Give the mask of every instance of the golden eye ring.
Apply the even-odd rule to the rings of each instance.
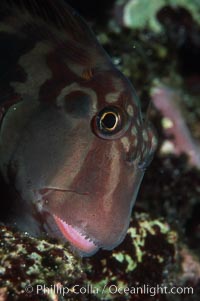
[[[119,118],[118,114],[115,113],[117,112],[112,111],[108,111],[103,113],[100,119],[100,126],[105,130],[109,132],[113,132],[116,128],[119,122]]]
[[[101,138],[106,139],[116,139],[122,136],[122,135],[128,128],[130,124],[129,116],[126,113],[121,107],[117,106],[106,106],[100,111],[95,115],[92,121],[92,129],[95,135]]]

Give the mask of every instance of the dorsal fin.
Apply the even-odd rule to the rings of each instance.
[[[53,0],[0,0],[0,22],[5,19],[9,21],[17,28],[19,27],[18,23],[14,24],[20,20],[24,24],[30,22],[32,27],[42,24],[54,29],[57,29],[58,34],[57,39],[65,40],[66,38],[71,39],[76,42],[80,45],[87,47],[85,48],[93,47],[96,54],[105,56],[104,57],[108,57],[103,49],[99,44],[95,36],[87,24],[82,18],[75,10],[62,0],[55,1]],[[42,32],[36,32],[37,35],[40,35],[48,40],[48,36],[46,34],[48,30],[47,29]]]
[[[48,55],[53,53],[53,59],[48,57],[48,62],[54,64],[54,70],[59,70],[60,74],[63,74],[67,67],[73,75],[83,78],[83,80],[89,80],[96,71],[108,70],[114,66],[104,50],[99,43],[87,24],[77,12],[62,0],[0,0],[0,54],[1,58],[0,63],[0,88],[1,96],[0,100],[10,97],[13,92],[13,82],[20,82],[25,84],[26,80],[32,78],[33,83],[37,82],[35,75],[30,77],[29,64],[36,66],[40,60],[46,61]],[[37,64],[34,64],[31,57],[26,56],[34,49],[34,56]],[[41,75],[43,71],[43,65],[39,65]],[[24,58],[25,63],[20,62],[20,58]],[[65,74],[59,81],[63,81]],[[12,82],[12,89],[9,87]],[[24,73],[24,63],[26,68]]]

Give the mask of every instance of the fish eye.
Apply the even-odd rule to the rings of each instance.
[[[100,118],[100,127],[105,130],[109,132],[110,131],[114,131],[118,124],[119,120],[119,116],[115,112],[110,111],[103,113],[103,114]]]
[[[126,124],[127,118],[126,113],[122,111],[120,107],[114,106],[108,106],[103,109],[94,117],[93,124],[93,130],[96,135],[102,138],[107,139],[112,139],[117,138],[120,134],[121,136],[121,132],[127,129]]]

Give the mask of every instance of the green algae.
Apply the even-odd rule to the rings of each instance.
[[[162,26],[157,19],[157,13],[164,7],[169,5],[173,8],[182,7],[188,10],[191,14],[196,22],[200,25],[200,2],[197,0],[190,1],[186,0],[131,0],[125,5],[124,12],[124,21],[126,26],[135,29],[142,29],[147,28],[152,31],[157,33],[162,31]]]
[[[75,256],[67,247],[60,244],[56,244],[49,241],[34,238],[12,230],[4,226],[0,226],[0,239],[1,243],[0,254],[0,291],[5,290],[7,295],[13,294],[12,300],[25,300],[22,298],[29,300],[30,294],[26,297],[26,287],[31,285],[34,294],[37,285],[44,285],[48,286],[55,285],[60,282],[64,285],[66,283],[71,286],[78,281],[80,281],[83,273],[80,264],[80,259]],[[44,294],[44,298],[40,300],[55,300],[55,294]]]
[[[113,294],[108,290],[113,286],[126,291],[126,288],[137,287],[139,283],[145,283],[144,275],[150,273],[152,274],[151,279],[152,283],[160,284],[163,280],[163,275],[164,271],[169,269],[170,261],[175,261],[175,252],[177,241],[177,239],[170,240],[168,239],[172,234],[172,230],[168,223],[163,218],[152,219],[147,213],[141,212],[143,213],[134,212],[130,227],[129,227],[127,235],[123,243],[111,252],[103,251],[89,259],[84,259],[83,264],[83,268],[87,276],[87,281],[96,287],[99,292],[103,292],[103,296],[101,293],[97,296],[102,300],[115,300],[117,297],[120,300],[132,300],[130,295],[124,292],[123,296],[118,293]],[[159,237],[159,243],[155,250],[155,242]]]

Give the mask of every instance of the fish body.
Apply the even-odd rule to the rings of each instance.
[[[96,252],[99,248],[112,249],[124,239],[129,223],[131,213],[146,166],[150,161],[156,145],[155,135],[150,125],[142,119],[139,101],[131,84],[113,64],[83,19],[70,7],[62,1],[20,1],[0,1],[0,123],[0,171],[5,182],[11,186],[18,196],[11,204],[13,214],[9,216],[9,221],[21,229],[35,235],[46,233],[51,236],[66,239],[83,255],[90,255]]]

